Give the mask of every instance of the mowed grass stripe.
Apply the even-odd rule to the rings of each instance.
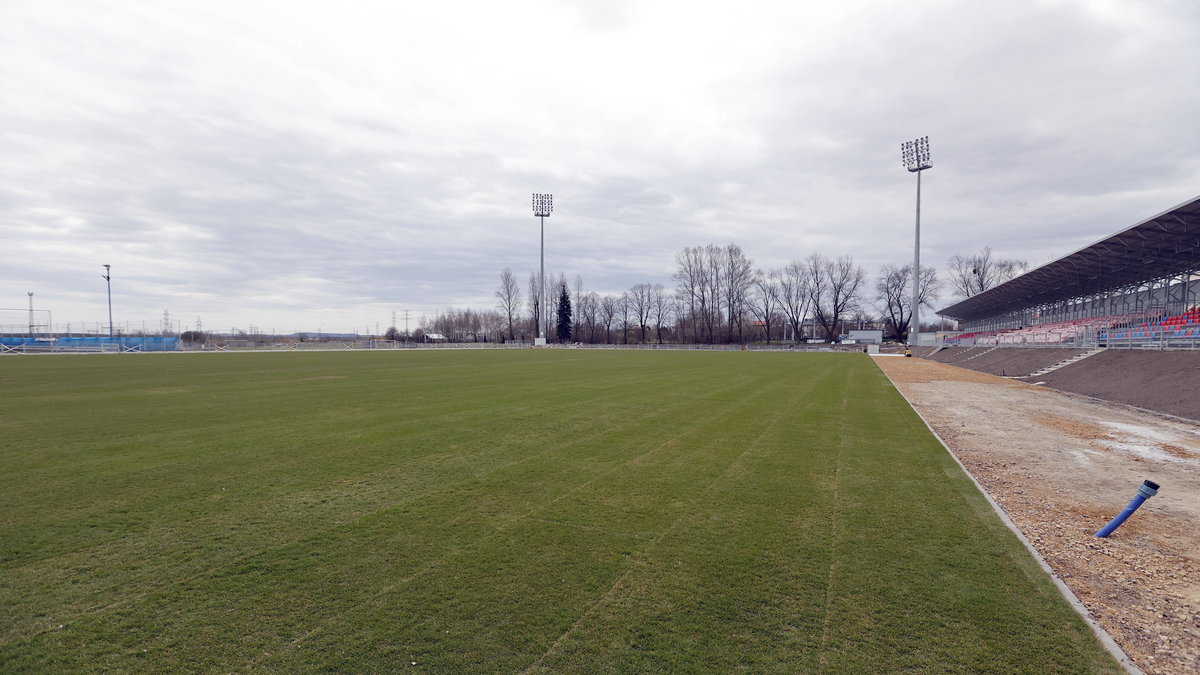
[[[309,433],[305,425],[289,423],[313,413],[292,401],[282,408],[299,416],[293,420],[269,413],[272,434],[243,437],[234,432],[215,436],[223,440],[213,452],[203,441],[193,446],[192,464],[208,463],[208,472],[197,474],[195,465],[182,466],[170,490],[155,489],[161,480],[113,481],[100,476],[72,496],[60,490],[45,490],[41,481],[13,472],[5,476],[14,488],[6,492],[6,499],[20,498],[20,486],[56,500],[70,496],[53,514],[81,510],[74,500],[90,502],[85,522],[56,523],[53,515],[41,516],[41,526],[51,531],[56,527],[73,528],[84,550],[63,557],[58,575],[34,568],[30,574],[57,582],[87,577],[88,560],[128,554],[128,560],[111,560],[122,569],[146,568],[148,576],[160,575],[177,580],[184,571],[168,567],[177,563],[207,570],[224,555],[244,555],[254,543],[273,543],[310,534],[315,523],[324,528],[358,518],[373,504],[394,505],[394,501],[415,498],[454,481],[461,481],[565,447],[613,427],[611,414],[627,415],[628,406],[611,400],[624,397],[619,381],[610,392],[593,380],[585,395],[594,412],[564,423],[560,405],[550,401],[508,398],[504,393],[483,390],[470,402],[473,408],[486,408],[489,401],[506,401],[520,408],[512,420],[517,426],[539,418],[550,423],[528,424],[528,434],[514,429],[493,445],[493,430],[482,424],[463,424],[463,406],[424,402],[457,419],[450,427],[435,415],[426,414],[427,428],[416,437],[399,435],[392,442],[397,451],[377,458],[374,447],[342,443],[343,427],[333,427],[324,438],[304,439],[300,447],[294,446],[298,428],[302,438]],[[148,461],[159,455],[163,440],[124,440]],[[357,463],[375,462],[374,473],[366,474],[338,459],[349,452],[347,447],[358,447]],[[158,579],[120,579],[128,589],[154,587]],[[374,402],[383,406],[382,416],[394,419],[394,403],[384,397]],[[670,415],[671,406],[645,407],[641,415]],[[235,454],[236,475],[220,464],[221,455]],[[31,502],[32,513],[47,514],[45,499]],[[273,456],[293,448],[297,457],[278,463]],[[121,543],[111,551],[94,542],[119,538]],[[165,561],[155,555],[163,547],[172,549],[172,558]],[[270,499],[284,487],[297,485],[302,489]],[[63,471],[88,474],[74,465],[63,465]],[[133,462],[127,470],[136,475],[143,467]],[[363,415],[357,414],[347,427],[362,423]],[[131,532],[144,541],[131,547]],[[587,422],[592,430],[568,428],[568,424],[582,427]],[[343,401],[342,406],[355,407],[364,404]],[[160,547],[152,540],[156,534],[164,541]],[[202,508],[196,509],[196,499],[206,500]],[[196,543],[197,550],[185,550],[188,543]],[[138,518],[131,527],[123,518]],[[507,410],[492,415],[503,419]],[[320,487],[306,490],[315,481]]]
[[[597,664],[616,671],[747,668],[762,671],[803,670],[812,654],[812,628],[824,587],[822,573],[828,563],[819,542],[826,531],[817,507],[820,483],[828,476],[827,455],[797,446],[791,433],[781,447],[780,428],[811,417],[827,384],[823,377],[798,380],[781,379],[762,388],[767,397],[777,403],[767,414],[748,415],[704,443],[724,453],[723,471],[710,479],[692,503],[644,554],[635,558],[624,576],[530,667],[530,671],[586,670]],[[794,552],[807,549],[817,554],[798,560]]]
[[[144,538],[140,527],[127,529],[134,531],[122,536],[114,551],[104,547],[91,547],[61,567],[56,574],[41,574],[43,570],[34,570],[34,576],[48,581],[31,590],[34,598],[62,582],[94,579],[104,584],[91,596],[74,605],[106,609],[105,596],[115,596],[119,606],[131,604],[148,590],[166,584],[175,584],[182,580],[191,581],[186,568],[206,570],[220,563],[223,555],[237,552],[241,558],[253,553],[252,545],[274,544],[279,541],[279,531],[300,528],[305,535],[319,522],[321,527],[328,527],[328,521],[307,517],[303,509],[297,514],[292,512],[295,504],[276,504],[270,509],[256,508],[257,498],[255,491],[242,489],[245,485],[270,488],[275,481],[272,476],[264,478],[251,472],[242,480],[231,482],[227,492],[223,484],[219,492],[207,491],[206,498],[218,497],[216,510],[205,504],[206,510],[219,520],[216,528],[208,528],[207,537],[188,534],[185,530],[204,533],[206,524],[188,513],[194,509],[194,504],[165,513],[142,505],[120,505],[119,514],[135,512],[166,521],[179,517],[185,518],[184,527],[169,527],[158,533],[165,542],[160,546],[148,545],[143,541],[129,541]],[[569,419],[565,422],[558,405],[553,404],[553,398],[541,397],[532,403],[527,399],[515,399],[523,409],[534,408],[534,412],[526,413],[525,418],[546,420],[539,426],[531,426],[532,434],[537,436],[539,449],[534,456],[553,451],[559,452],[577,441],[572,439],[572,425],[577,423]],[[663,405],[654,404],[638,406],[635,412],[630,404],[621,403],[597,416],[595,424],[606,436],[612,428],[621,429],[621,425],[609,417],[614,412],[626,417],[646,414],[651,420],[656,416],[673,414],[666,391],[656,393],[666,399]],[[569,397],[588,399],[589,405],[596,403],[597,382],[617,379],[616,389],[625,389],[620,379],[627,376],[605,368],[605,372],[572,374],[584,378],[582,389],[576,386],[576,393],[566,392]],[[460,505],[455,508],[434,508],[435,512],[465,523],[465,527],[482,528],[487,514],[479,514]],[[466,471],[465,475],[454,470],[461,468],[443,451],[434,459],[452,472],[446,475],[456,480],[468,479],[473,475],[480,475],[480,471]],[[47,611],[43,605],[30,603],[32,610],[42,617],[43,628],[64,620],[69,621],[76,617]],[[466,434],[492,434],[491,429],[467,426],[439,445],[472,445],[463,441]],[[181,490],[186,490],[190,472],[183,472],[173,490],[162,491],[157,501],[166,502],[181,498]],[[97,558],[109,559],[109,569],[123,570],[114,580],[109,574],[95,577],[91,573],[91,561]],[[245,496],[250,509],[239,509],[230,513],[225,510],[232,500],[225,499],[230,491]],[[94,520],[105,523],[111,531],[118,532],[120,525],[112,512],[89,514]],[[484,391],[467,401],[473,406],[483,405],[482,401],[510,399],[504,394]],[[313,457],[314,464],[328,472],[341,470],[340,465],[330,465],[324,457]],[[417,522],[430,525],[429,530],[435,534],[445,529],[442,523],[418,516]],[[497,495],[484,492],[487,506],[503,516],[504,510],[494,504]],[[181,543],[186,545],[191,540],[209,548],[196,551],[178,550]],[[371,488],[373,482],[381,489],[386,488],[386,481],[357,480],[356,485]],[[273,417],[281,427],[279,436],[288,437],[283,431],[295,431],[295,426]],[[650,430],[643,435],[650,438],[670,427],[652,424]],[[483,451],[472,447],[471,462],[484,463]],[[327,516],[336,500],[328,501],[323,497],[320,501],[321,510]],[[520,460],[513,460],[513,448],[509,447],[500,452],[510,465]],[[462,405],[449,408],[449,414],[457,418],[463,418]],[[434,436],[447,433],[431,418]],[[299,505],[313,507],[319,503],[310,499],[301,499]],[[77,589],[76,583],[61,586],[69,592]],[[13,626],[24,627],[30,624],[17,620]],[[311,415],[312,409],[300,409],[301,415]],[[508,435],[522,437],[522,433],[509,430]],[[155,445],[150,445],[147,454],[155,454]],[[126,574],[124,570],[141,571],[141,574]],[[297,410],[296,405],[287,405],[284,410]],[[443,384],[442,390],[449,391],[455,387]],[[434,356],[427,354],[410,355],[421,358]],[[255,438],[254,447],[261,447],[260,439]],[[128,553],[126,560],[119,560],[123,551]],[[202,446],[196,449],[198,455],[206,449]],[[141,487],[157,486],[157,483],[147,483]],[[361,529],[361,522],[349,530]],[[734,378],[725,386],[735,386]],[[361,507],[354,512],[361,517]],[[279,355],[270,355],[265,358],[279,358]],[[263,375],[259,372],[250,374],[256,377]],[[119,489],[118,494],[127,494],[125,490]],[[622,393],[621,398],[628,398],[628,393]],[[527,421],[517,417],[517,423]],[[530,364],[519,364],[524,369]],[[246,355],[233,355],[244,359]],[[681,382],[687,384],[686,375]],[[99,485],[109,485],[105,480]],[[387,494],[374,496],[386,498]],[[131,472],[139,469],[131,466]],[[444,539],[448,543],[454,539]]]
[[[7,670],[84,669],[142,670],[227,669],[390,671],[412,663],[455,670],[586,669],[862,669],[863,665],[952,669],[964,658],[976,669],[998,669],[997,653],[1013,649],[1052,670],[1104,669],[1112,664],[1044,578],[869,360],[846,355],[527,352],[494,353],[193,355],[6,360],[0,378],[31,393],[17,404],[22,420],[0,419],[0,428],[26,430],[0,443],[4,513],[4,587],[0,600],[17,620],[0,641],[0,666]],[[920,545],[878,544],[898,512],[861,502],[909,500],[927,488],[939,498],[917,504],[911,518],[939,536],[904,531]],[[896,599],[919,608],[928,625],[949,627],[928,643],[906,627],[909,608],[891,603]],[[856,597],[877,575],[887,592],[873,605]],[[836,511],[826,497],[838,457],[841,452]],[[149,400],[155,409],[132,421],[118,414]],[[129,392],[111,401],[97,382],[115,382]],[[964,520],[964,532],[946,539],[945,519]],[[851,598],[871,611],[831,611]],[[899,477],[889,493],[878,482],[880,476]],[[56,418],[61,435],[41,433]],[[58,494],[39,491],[39,480],[54,485]]]
[[[864,385],[854,388],[859,402],[887,414],[852,415],[856,423],[847,426],[841,454],[846,465],[839,472],[840,502],[832,517],[838,521],[832,542],[837,568],[830,593],[837,607],[831,615],[832,637],[824,658],[829,670],[842,672],[928,670],[931,664],[953,663],[955,670],[970,672],[1121,672],[1037,564],[996,516],[986,501],[893,387]],[[883,385],[887,379],[878,369],[862,375]],[[876,469],[887,458],[887,472]]]
[[[481,438],[491,433],[483,423],[507,412],[479,405],[470,416],[451,406],[447,414],[436,414],[420,407],[437,407],[426,400],[413,410],[393,411],[389,402],[369,421],[355,402],[338,407],[354,409],[341,415],[321,403],[320,417],[342,418],[337,424],[321,419],[315,423],[269,411],[253,433],[235,426],[220,433],[202,432],[193,440],[182,430],[170,430],[154,438],[123,438],[121,442],[138,465],[109,478],[94,467],[81,466],[71,458],[47,458],[42,461],[45,471],[60,471],[69,464],[74,485],[47,485],[37,473],[14,471],[10,476],[16,484],[41,486],[36,494],[74,492],[81,496],[73,509],[86,513],[136,509],[148,518],[165,513],[146,500],[163,499],[164,495],[139,489],[164,477],[186,473],[201,479],[193,486],[196,492],[210,497],[214,488],[223,493],[239,483],[252,483],[257,490],[215,495],[229,503],[241,500],[257,509],[276,492],[290,499],[299,490],[314,489],[319,493],[329,491],[331,470],[359,480],[363,466],[379,474],[387,471],[389,462],[404,475],[389,477],[411,483],[407,488],[429,488],[427,474],[467,475],[489,465],[482,454],[492,450],[506,463],[514,462],[514,451],[545,451],[544,439],[536,435],[545,431],[531,424],[529,434],[511,433],[498,444],[482,443]],[[43,504],[29,498],[26,516],[39,522],[44,518]],[[97,475],[112,489],[88,493]],[[312,471],[303,470],[315,456],[340,461],[317,464]],[[562,406],[550,404],[536,416],[556,416]],[[185,455],[184,461],[163,461],[162,455]],[[316,494],[316,498],[326,502],[338,495]],[[10,562],[18,564],[34,556],[26,554]],[[5,504],[16,517],[19,504]],[[299,415],[312,416],[313,411],[305,407]],[[9,497],[15,502],[22,496],[15,491]],[[156,452],[152,446],[172,446]],[[178,491],[164,497],[177,500]]]
[[[335,646],[319,648],[321,654],[335,653],[342,648],[348,624],[352,634],[370,634],[374,620],[358,621],[357,616],[377,605],[390,612],[397,604],[407,609],[436,606],[436,598],[413,599],[431,589],[438,589],[447,576],[464,573],[471,565],[513,555],[525,561],[533,550],[559,551],[562,546],[539,546],[522,534],[527,529],[535,533],[551,530],[543,522],[526,529],[520,523],[541,506],[606,478],[596,458],[603,455],[605,464],[626,457],[630,448],[644,447],[646,442],[618,437],[595,439],[590,443],[565,446],[542,462],[510,467],[403,513],[386,512],[371,520],[380,529],[371,532],[331,533],[321,541],[307,541],[258,556],[246,562],[247,582],[218,595],[228,581],[222,578],[197,590],[198,597],[213,598],[232,612],[252,616],[261,605],[290,598],[287,615],[262,624],[260,634],[246,637],[237,649],[264,652],[255,658],[273,669],[294,667],[296,641],[308,641],[319,628]],[[501,599],[490,599],[473,608],[481,624],[465,633],[479,648],[465,659],[469,663],[483,658],[502,664],[502,652],[481,638],[489,624],[486,610],[508,611]],[[454,544],[436,556],[420,556],[410,565],[399,563],[410,538],[418,543],[433,541],[442,546]],[[335,596],[302,597],[297,605],[298,590],[307,587],[322,588],[345,580],[347,587]],[[376,541],[383,537],[391,543],[382,556],[368,551],[354,555],[363,541]],[[545,596],[535,615],[550,617],[563,600],[559,596]],[[397,522],[421,522],[423,532],[396,532]],[[293,585],[285,588],[271,580],[284,572]],[[494,580],[496,570],[486,567],[479,571],[483,580]],[[447,536],[457,527],[469,529],[470,537]],[[357,670],[370,664],[340,664],[339,670]],[[440,607],[435,611],[415,611],[415,615],[444,614],[450,610]],[[269,588],[269,597],[260,601],[254,589]],[[381,585],[361,583],[372,574],[381,579]],[[621,539],[636,539],[640,532],[620,532]],[[473,590],[465,588],[449,597],[469,597]],[[386,577],[379,577],[379,569],[389,566],[395,571]],[[636,457],[635,461],[662,450],[655,448]],[[509,645],[516,635],[495,642]],[[573,552],[560,566],[576,561]],[[479,504],[477,509],[464,511],[464,505]],[[283,655],[276,654],[281,643],[287,645]],[[394,630],[394,620],[380,624]],[[422,584],[415,591],[406,588],[413,583]],[[311,650],[300,655],[310,659]]]
[[[756,385],[735,396],[718,396],[725,410],[695,419],[683,434],[609,471],[541,509],[534,518],[517,524],[505,537],[483,541],[443,567],[431,572],[429,584],[382,598],[348,616],[352,634],[377,634],[381,643],[373,646],[349,642],[335,629],[318,639],[318,652],[332,656],[323,666],[343,672],[370,669],[379,650],[383,649],[397,624],[403,625],[409,658],[433,667],[461,669],[487,663],[500,670],[521,668],[552,637],[563,632],[604,595],[629,566],[645,556],[676,521],[698,510],[698,500],[751,440],[737,436],[742,426],[757,416],[770,414],[771,406],[762,404],[777,392]],[[438,611],[409,614],[401,609],[430,604]]]

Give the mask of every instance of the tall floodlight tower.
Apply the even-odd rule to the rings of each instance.
[[[29,303],[29,337],[32,338],[35,336],[35,325],[33,301],[33,292],[27,292]]]
[[[111,339],[113,336],[113,325],[112,314],[111,293],[110,264],[104,264],[106,272],[101,276],[106,280],[108,304],[109,328],[109,335]]]
[[[914,254],[914,260],[912,274],[912,297],[910,330],[908,343],[910,347],[918,346],[919,332],[919,303],[920,271],[919,258],[920,234],[921,172],[931,168],[928,136],[911,141],[902,143],[902,161],[907,170],[917,174],[916,211]]]
[[[533,193],[532,198],[532,206],[535,217],[539,217],[541,224],[541,238],[539,284],[538,315],[535,320],[539,324],[535,327],[535,331],[544,344],[547,312],[545,300],[544,269],[544,219],[550,216],[553,210],[552,194]]]

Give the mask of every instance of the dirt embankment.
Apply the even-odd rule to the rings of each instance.
[[[1200,673],[1200,491],[1200,425],[1062,394],[1042,387],[919,358],[878,357],[876,362],[929,422],[964,465],[1012,519],[1057,574],[1140,668],[1149,673]],[[1093,537],[1132,497],[1144,478],[1160,483],[1162,490],[1107,540]]]
[[[958,364],[969,361],[978,356],[988,351],[991,347],[948,347],[939,351],[935,350],[924,357],[941,363],[947,363]]]
[[[1139,407],[1200,421],[1200,351],[1155,351],[1108,349],[1103,352],[1039,377],[1048,387]]]
[[[1022,377],[1086,352],[1088,350],[1076,349],[1044,348],[999,348],[992,350],[988,350],[970,359],[956,364],[990,374],[1013,377]]]
[[[1123,350],[1114,348],[1106,350],[1036,378],[1042,386],[1200,421],[1200,351]],[[1027,377],[1037,371],[1082,353],[1088,350],[1048,348],[963,348],[952,347],[933,353],[933,348],[923,348],[928,359],[986,373],[1010,377]]]

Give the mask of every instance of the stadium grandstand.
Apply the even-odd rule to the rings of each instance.
[[[1128,347],[1200,349],[1200,196],[1086,247],[936,312],[941,316],[956,320],[964,333],[946,339],[945,344],[963,346],[1025,346],[1086,347],[1124,346]]]

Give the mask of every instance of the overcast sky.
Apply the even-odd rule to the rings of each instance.
[[[538,266],[538,223],[530,209],[531,192],[553,192],[556,211],[546,222],[546,271],[582,276],[588,289],[616,293],[640,281],[671,284],[675,252],[686,246],[735,242],[764,270],[815,253],[852,256],[873,275],[882,264],[912,262],[915,177],[900,166],[900,142],[929,135],[934,167],[923,176],[922,261],[943,268],[948,257],[990,245],[998,256],[1043,264],[1200,194],[1200,3],[1101,1],[1027,2],[519,2],[71,2],[7,0],[0,34],[0,306],[49,308],[57,325],[106,323],[104,263],[112,264],[113,310],[117,324],[157,326],[165,308],[187,328],[199,317],[205,329],[369,331],[389,325],[393,308],[419,314],[450,307],[494,308],[498,274],[507,265],[523,280]],[[27,323],[27,315],[4,311],[0,324]]]

